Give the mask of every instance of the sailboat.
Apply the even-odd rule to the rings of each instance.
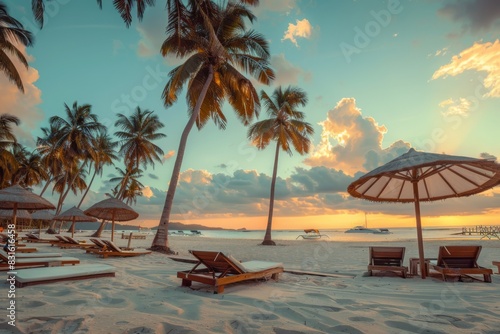
[[[391,233],[388,229],[384,228],[368,228],[367,225],[367,217],[365,212],[365,226],[355,226],[355,227],[345,231],[345,233],[363,233],[382,234],[389,234]]]

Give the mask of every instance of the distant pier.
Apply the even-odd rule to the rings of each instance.
[[[463,227],[462,230],[462,234],[465,235],[478,235],[482,236],[481,239],[486,238],[490,239],[495,238],[499,239],[500,241],[500,226],[488,226],[478,225],[474,227]]]

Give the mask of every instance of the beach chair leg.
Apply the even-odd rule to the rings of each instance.
[[[488,283],[491,283],[492,282],[491,277],[491,275],[489,274],[485,274],[483,275],[484,277],[484,281]]]
[[[276,280],[278,280],[279,276],[279,273],[274,273],[276,274],[272,274],[271,279]]]
[[[182,280],[182,281],[181,285],[183,286],[190,287],[192,283],[192,281],[191,280],[183,279]]]
[[[220,294],[224,292],[224,286],[222,285],[218,285],[220,286],[214,286],[214,294]]]

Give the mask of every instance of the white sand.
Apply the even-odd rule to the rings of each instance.
[[[221,251],[242,260],[264,260],[284,263],[285,268],[338,274],[339,278],[283,273],[278,281],[257,282],[251,281],[226,286],[224,294],[213,294],[210,287],[195,282],[191,288],[181,286],[181,280],[176,277],[177,271],[190,269],[193,265],[170,260],[166,255],[155,253],[141,257],[101,259],[80,249],[58,249],[45,244],[36,244],[39,252],[60,251],[66,256],[78,257],[82,263],[106,263],[116,267],[116,277],[64,282],[23,288],[16,291],[17,328],[10,327],[5,316],[0,319],[0,333],[265,333],[287,334],[306,333],[500,333],[500,275],[494,274],[492,284],[475,281],[465,282],[443,282],[435,278],[422,279],[418,277],[405,279],[388,274],[372,277],[365,277],[369,245],[406,246],[405,266],[411,257],[417,257],[416,241],[372,243],[336,242],[334,237],[326,241],[314,240],[278,241],[276,247],[260,246],[260,240],[212,239],[201,237],[170,237],[170,246],[182,256],[189,257],[188,249]],[[492,260],[500,260],[500,240],[438,241],[425,241],[426,257],[436,257],[439,245],[456,244],[471,244],[484,246],[478,264],[493,269]],[[147,240],[132,240],[133,247],[149,247],[152,239],[151,235]],[[0,297],[4,314],[7,297],[5,291]],[[125,247],[127,240],[115,239],[116,243]],[[79,234],[76,239],[85,239]]]

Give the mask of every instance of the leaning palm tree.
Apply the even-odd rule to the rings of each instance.
[[[229,2],[225,7],[220,7],[210,2],[204,1],[213,5],[210,12],[205,12],[202,8],[194,7],[186,8],[179,4],[186,19],[179,21],[169,20],[166,39],[161,48],[163,56],[189,57],[183,64],[173,69],[169,74],[169,80],[163,92],[164,103],[167,108],[173,105],[178,99],[178,94],[187,83],[187,97],[186,98],[190,117],[182,133],[158,229],[150,249],[168,253],[172,252],[168,246],[168,225],[186,146],[188,136],[194,124],[200,129],[211,119],[221,128],[226,128],[226,119],[222,111],[222,105],[226,98],[235,111],[237,116],[245,125],[249,124],[260,109],[258,95],[251,81],[239,71],[243,71],[255,77],[260,83],[269,84],[274,77],[274,73],[269,66],[269,45],[263,36],[251,30],[246,29],[247,22],[252,22],[256,18],[246,6]]]
[[[29,66],[27,60],[16,44],[21,44],[25,46],[32,46],[34,39],[30,31],[24,29],[22,24],[8,14],[6,5],[0,2],[0,70],[6,74],[9,80],[15,84],[21,92],[24,92],[24,88],[20,74],[12,61],[7,54],[13,54],[27,69]]]
[[[275,188],[280,148],[292,156],[292,147],[301,155],[309,151],[310,141],[308,136],[313,134],[314,130],[310,124],[303,121],[305,116],[303,112],[297,110],[296,107],[305,106],[307,102],[307,96],[305,92],[298,88],[294,87],[289,87],[284,90],[279,86],[273,93],[271,97],[267,95],[263,90],[261,93],[261,99],[266,110],[270,118],[256,123],[251,126],[248,131],[248,137],[258,149],[265,149],[272,141],[276,141],[276,146],[274,163],[270,194],[270,201],[268,219],[263,245],[276,245],[271,237],[272,223],[275,192]]]

